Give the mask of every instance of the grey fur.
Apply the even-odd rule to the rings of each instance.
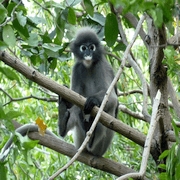
[[[114,75],[112,68],[106,60],[104,56],[103,48],[98,37],[94,31],[94,30],[88,27],[86,27],[79,30],[75,38],[70,47],[75,57],[76,62],[73,68],[71,83],[71,89],[78,93],[87,98],[83,111],[75,105],[67,106],[67,101],[63,99],[59,98],[59,119],[58,123],[59,129],[59,134],[64,137],[69,130],[73,129],[74,135],[75,147],[79,148],[83,141],[94,119],[94,118],[89,115],[92,109],[95,105],[100,106],[105,94],[113,79]],[[101,156],[105,153],[111,142],[113,135],[113,131],[107,128],[100,123],[98,123],[92,136],[89,142],[86,147],[86,150],[94,155]],[[117,112],[117,106],[118,104],[116,90],[116,86],[112,92],[106,105],[104,111],[105,111],[116,118]]]

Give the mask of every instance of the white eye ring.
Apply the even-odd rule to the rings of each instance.
[[[83,52],[87,49],[87,46],[83,45],[80,46],[80,51]]]
[[[93,44],[92,43],[89,47],[90,50],[95,51],[96,50],[96,46]]]

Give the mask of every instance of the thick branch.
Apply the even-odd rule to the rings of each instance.
[[[98,157],[94,156],[89,153],[83,151],[77,159],[79,161],[94,168],[99,169],[103,171],[108,172],[117,176],[120,176],[125,174],[134,172],[135,171],[131,169],[122,164],[116,162],[102,157]],[[74,146],[68,143],[53,135],[51,137],[51,134],[46,134],[43,136],[38,133],[40,132],[31,132],[27,134],[31,139],[35,140],[39,140],[39,144],[40,144],[51,149],[60,153],[66,155],[72,158],[77,151],[77,150]],[[15,128],[16,129],[22,126],[21,124],[14,120],[12,120],[12,122]]]
[[[4,63],[8,65],[22,74],[27,78],[40,85],[59,95],[63,98],[66,99],[72,103],[75,104],[81,108],[83,108],[85,102],[85,98],[73,91],[59,84],[40,73],[34,69],[26,65],[20,60],[12,56],[5,52],[0,51],[0,58]],[[104,125],[113,130],[121,134],[142,146],[144,146],[145,139],[145,135],[129,126],[116,119],[108,114],[104,112],[103,112],[100,118],[100,122]],[[92,111],[92,115],[95,116],[98,111],[98,107],[94,107]]]
[[[162,27],[160,28],[155,27],[154,23],[151,17],[147,16],[147,20],[149,39],[150,37],[151,42],[148,48],[149,53],[150,65],[150,94],[152,103],[153,105],[154,98],[158,90],[159,89],[162,93],[160,106],[159,109],[161,113],[161,116],[156,130],[154,134],[154,139],[156,140],[157,144],[154,153],[152,153],[153,157],[156,161],[158,164],[158,158],[161,153],[165,150],[168,149],[168,143],[165,136],[165,133],[171,129],[171,119],[170,114],[168,108],[168,94],[167,79],[168,81],[166,69],[162,63],[162,61],[164,57],[164,47],[161,47],[161,45],[166,44],[166,33],[165,28],[162,24]]]
[[[121,164],[108,159],[106,159],[102,157],[97,157],[83,151],[77,159],[79,161],[94,168],[99,169],[103,171],[108,172],[117,176],[120,176],[127,173],[133,172],[135,171]],[[72,158],[77,151],[76,149],[73,145],[69,144],[62,140],[58,138],[53,137],[49,135],[40,136],[38,132],[32,132],[34,133],[29,133],[29,137],[34,140],[39,140],[39,142],[40,144],[58,152],[62,154],[66,155]]]

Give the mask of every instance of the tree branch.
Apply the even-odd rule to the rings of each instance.
[[[157,94],[154,100],[153,108],[152,113],[150,124],[150,126],[144,147],[144,151],[143,152],[141,165],[140,170],[138,173],[132,173],[124,175],[117,179],[118,180],[124,180],[130,178],[138,178],[142,179],[144,176],[146,171],[148,159],[150,154],[151,143],[153,139],[153,135],[157,125],[159,118],[157,117],[159,104],[160,104],[161,92],[158,90]]]
[[[147,109],[149,108],[147,108],[148,100],[148,87],[146,79],[143,74],[138,64],[134,60],[131,54],[133,53],[131,52],[132,53],[128,55],[128,59],[127,59],[129,63],[132,67],[136,73],[139,77],[140,81],[141,80],[143,92],[143,108],[142,113],[143,113],[145,117],[148,122],[150,121],[150,116]],[[118,26],[119,32],[121,36],[123,43],[127,46],[128,44],[126,36],[124,31],[123,28],[119,14],[116,10],[115,8],[114,10],[116,14],[116,18],[118,19]],[[141,30],[142,28],[142,23],[140,29]],[[137,29],[138,27],[138,23],[136,28]]]
[[[147,122],[147,120],[144,116],[143,114],[136,112],[133,111],[129,109],[125,106],[123,105],[119,105],[118,109],[119,107],[119,111],[120,110],[125,113],[135,118],[140,119],[146,122]]]
[[[97,157],[90,154],[86,152],[82,152],[78,158],[76,159],[79,161],[87,165],[92,167],[103,171],[108,172],[117,176],[120,176],[127,173],[133,172],[135,171],[125,166],[124,165],[102,157]],[[40,132],[31,132],[27,135],[33,140],[39,140],[39,144],[40,144],[53,150],[62,154],[66,155],[70,157],[74,156],[74,155],[77,151],[77,149],[72,145],[60,139],[50,135],[46,134],[43,136],[38,133]],[[20,124],[15,121],[13,121],[13,125],[14,123],[16,128],[21,126]]]
[[[4,63],[8,65],[22,74],[27,78],[40,85],[59,95],[63,98],[74,104],[75,104],[81,108],[83,108],[85,102],[85,98],[73,91],[64,86],[60,85],[59,84],[40,73],[36,70],[26,65],[20,60],[19,59],[12,56],[4,51],[0,51],[0,58]],[[142,146],[144,145],[145,140],[146,136],[144,134],[125,124],[115,118],[104,112],[103,112],[100,118],[100,122],[107,127],[119,133],[133,141]],[[91,115],[95,116],[100,108],[96,107],[92,109]]]
[[[4,90],[0,87],[0,91],[2,91],[7,97],[8,95],[8,97],[10,100],[4,104],[2,105],[5,106],[11,103],[12,102],[21,101],[33,98],[34,99],[40,100],[48,102],[57,102],[57,98],[44,98],[35,96],[31,94],[31,95],[24,97],[18,98],[14,98],[11,96]]]

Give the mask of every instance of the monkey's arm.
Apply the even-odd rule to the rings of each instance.
[[[26,124],[16,129],[16,132],[20,133],[23,137],[24,136],[29,132],[38,132],[39,130],[38,131],[38,126],[33,124]],[[15,135],[12,135],[6,143],[2,149],[0,155],[0,161],[2,161],[3,162],[9,153],[11,149],[11,146],[13,142],[13,139]],[[45,133],[55,137],[58,137],[55,134],[48,130],[46,130]]]

